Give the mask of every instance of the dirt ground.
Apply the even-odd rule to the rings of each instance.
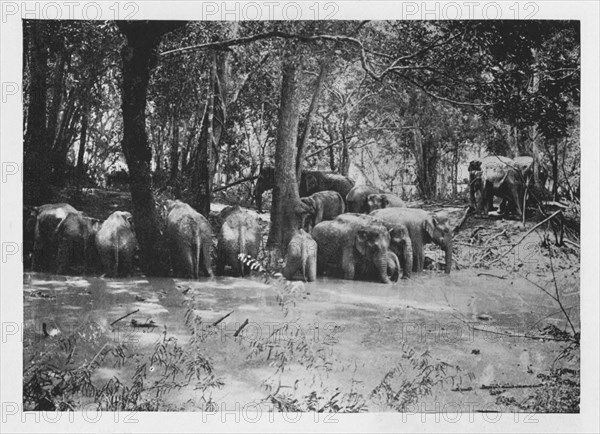
[[[197,281],[151,278],[112,279],[24,273],[25,338],[24,349],[25,378],[29,385],[40,383],[48,366],[90,377],[88,393],[72,392],[71,405],[77,407],[88,400],[110,409],[128,402],[164,410],[205,410],[254,404],[277,410],[360,411],[428,411],[452,404],[452,411],[512,411],[543,386],[545,375],[557,368],[579,370],[578,348],[565,359],[563,351],[570,341],[561,339],[579,327],[579,248],[567,224],[562,247],[555,246],[552,229],[545,223],[529,233],[544,217],[538,217],[524,223],[496,218],[466,218],[464,206],[432,204],[428,208],[445,213],[454,226],[462,225],[455,238],[455,270],[448,276],[437,270],[440,251],[430,250],[431,270],[391,285],[323,278],[311,283],[289,282],[269,273],[257,273],[249,279],[222,277]],[[127,195],[115,192],[99,214],[97,199],[75,206],[95,217],[103,218],[115,209],[128,209]],[[141,391],[133,400],[133,389]]]

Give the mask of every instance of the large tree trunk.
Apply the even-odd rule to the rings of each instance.
[[[23,190],[25,203],[35,205],[42,204],[48,198],[50,191],[48,182],[50,169],[49,160],[49,149],[51,145],[46,134],[46,120],[47,86],[46,80],[48,69],[48,52],[45,42],[46,24],[42,21],[32,20],[24,26],[24,31],[29,32],[28,38],[29,44],[29,103],[27,113],[27,127],[24,139],[24,183]]]
[[[211,52],[211,67],[208,97],[207,109],[204,116],[203,127],[199,140],[199,147],[197,155],[196,167],[194,171],[195,175],[193,181],[196,193],[192,205],[195,209],[203,215],[208,218],[210,207],[212,191],[213,166],[215,137],[214,136],[214,117],[215,95],[214,90],[217,80],[216,52]]]
[[[179,127],[177,121],[177,116],[174,115],[172,121],[171,149],[170,154],[170,182],[173,186],[176,183],[179,172]]]
[[[83,103],[87,105],[85,105],[82,110],[81,125],[79,145],[76,167],[76,187],[75,196],[76,202],[79,202],[81,198],[81,190],[85,173],[84,162],[84,158],[87,139],[88,122],[89,112],[86,101]]]
[[[319,106],[320,97],[321,93],[327,73],[329,63],[327,59],[321,62],[319,77],[318,76],[314,92],[311,101],[303,131],[297,146],[296,169],[296,177],[299,182],[301,178],[302,169],[306,147],[313,123],[314,118]]]
[[[300,217],[298,211],[301,205],[296,177],[296,142],[298,130],[300,97],[300,62],[295,52],[292,50],[284,55],[282,68],[283,72],[275,157],[275,184],[271,212],[271,223],[267,245],[271,258],[271,264],[276,263],[277,259],[281,258],[295,230],[300,227]],[[292,48],[288,45],[288,49]]]
[[[146,92],[150,74],[156,63],[157,57],[156,50],[163,34],[185,24],[185,22],[138,21],[134,22],[122,22],[117,22],[121,31],[127,38],[127,43],[122,50],[123,69],[122,74],[123,150],[129,169],[130,189],[132,197],[134,221],[142,258],[142,267],[147,274],[164,275],[168,270],[160,237],[158,216],[151,187],[151,150],[149,146],[145,126]]]
[[[212,198],[212,187],[214,174],[219,157],[220,143],[224,131],[227,118],[227,112],[230,70],[229,53],[212,51],[211,56],[211,68],[208,101],[208,106],[205,112],[196,163],[195,174],[192,179],[198,180],[194,183],[196,193],[192,205],[202,214],[207,217],[210,211],[210,205]],[[223,36],[226,40],[237,33],[237,23],[232,23],[227,29]]]

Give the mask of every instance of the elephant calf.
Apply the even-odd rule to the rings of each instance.
[[[187,204],[178,200],[174,201],[168,200],[167,205],[167,218],[165,234],[169,247],[172,267],[174,276],[198,279],[201,266],[206,276],[213,277],[211,262],[212,230],[207,219]]]
[[[325,220],[331,220],[344,212],[345,208],[344,200],[340,194],[335,191],[329,190],[314,193],[308,197],[304,197],[300,199],[310,210],[309,218],[306,219],[305,229],[309,232],[317,224]]]
[[[430,242],[437,244],[445,250],[445,272],[449,274],[452,266],[452,231],[446,219],[421,209],[405,208],[388,208],[375,211],[369,215],[381,220],[388,228],[399,230],[397,234],[392,234],[392,238],[398,239],[392,245],[398,245],[399,241],[406,238],[406,230],[410,239],[412,259],[412,271],[419,272],[423,270],[425,257],[424,245]],[[403,264],[405,275],[410,272],[410,267],[405,264],[410,263],[410,254],[404,254]],[[406,246],[408,241],[403,241]]]
[[[132,213],[121,211],[114,211],[102,224],[95,236],[96,246],[100,260],[104,273],[109,276],[129,275],[133,269],[133,260],[138,247],[134,229]]]
[[[353,280],[356,276],[356,272],[367,268],[362,267],[373,267],[378,280],[384,283],[391,283],[387,270],[390,236],[388,230],[378,221],[374,218],[366,215],[351,213],[339,215],[335,220],[321,222],[313,228],[312,235],[318,246],[317,254],[319,271],[325,268],[330,268],[336,270],[342,270],[344,279]]]
[[[217,258],[217,274],[223,274],[226,265],[230,266],[236,275],[243,277],[249,268],[240,261],[238,255],[243,253],[257,259],[262,237],[258,216],[251,212],[238,206],[224,208],[220,215],[221,226],[218,237]]]
[[[63,274],[70,271],[71,267],[82,264],[84,275],[89,270],[90,266],[96,262],[97,256],[95,242],[95,235],[100,227],[99,221],[85,216],[79,212],[70,213],[60,222],[55,231],[55,235],[58,247],[57,254],[57,274]]]
[[[286,265],[283,272],[284,277],[291,281],[297,273],[301,270],[303,280],[311,282],[316,280],[317,266],[317,244],[310,234],[301,229],[294,234],[287,247],[286,258]]]

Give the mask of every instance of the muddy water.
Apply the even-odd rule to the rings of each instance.
[[[208,359],[222,386],[197,389],[191,384],[165,396],[171,409],[197,410],[209,401],[220,407],[233,408],[251,403],[264,403],[269,394],[303,404],[315,392],[321,406],[333,396],[350,407],[353,397],[358,397],[367,411],[391,410],[390,400],[372,392],[390,371],[400,366],[404,373],[395,375],[392,384],[399,385],[403,378],[415,378],[418,374],[407,369],[410,355],[430,354],[429,364],[444,362],[450,365],[445,382],[432,387],[430,394],[419,397],[419,410],[432,410],[437,403],[454,405],[453,410],[470,411],[461,402],[489,411],[496,398],[479,387],[496,383],[537,384],[536,374],[547,370],[560,350],[555,343],[521,337],[549,324],[565,328],[563,316],[553,300],[525,279],[477,276],[472,271],[459,271],[449,276],[436,273],[427,273],[392,285],[322,278],[312,283],[266,283],[259,277],[244,279],[224,277],[194,281],[155,278],[115,279],[58,276],[35,273],[24,274],[24,364],[62,337],[76,334],[80,337],[69,361],[71,367],[96,360],[101,349],[125,343],[132,356],[120,364],[107,357],[91,379],[98,385],[115,377],[127,385],[139,364],[147,363],[152,373],[151,357],[157,343],[166,338],[175,338],[181,347]],[[572,320],[578,322],[579,293],[565,291],[563,299],[573,312]],[[185,318],[196,318],[196,337],[201,336],[201,343],[191,344],[192,330]],[[42,327],[45,322],[46,332],[57,336],[45,336]]]

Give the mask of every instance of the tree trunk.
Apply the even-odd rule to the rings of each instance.
[[[214,131],[213,127],[215,98],[214,89],[216,85],[217,77],[216,52],[211,52],[211,68],[208,95],[207,109],[204,116],[203,127],[200,135],[195,172],[195,182],[193,183],[196,191],[192,206],[203,215],[208,218],[212,193],[213,157]]]
[[[271,212],[271,223],[267,245],[271,255],[271,266],[281,257],[294,232],[300,225],[300,218],[297,213],[299,204],[299,191],[296,176],[296,142],[298,130],[300,97],[300,62],[294,50],[290,50],[293,46],[289,43],[287,47],[288,52],[284,55],[282,69],[282,83],[276,146],[275,155],[275,184]]]
[[[89,115],[87,105],[87,103],[82,110],[81,125],[79,145],[76,167],[76,187],[75,196],[77,203],[81,198],[81,188],[83,183],[83,179],[85,174],[84,161],[85,150],[87,141],[88,119]]]
[[[30,79],[29,90],[29,103],[27,113],[27,127],[24,139],[24,202],[33,205],[42,204],[48,197],[50,192],[48,178],[50,168],[49,161],[49,146],[51,146],[46,133],[46,117],[47,87],[46,80],[48,69],[47,63],[48,57],[45,35],[46,26],[44,22],[33,20],[24,25],[24,30],[29,32],[29,75]]]
[[[321,62],[320,71],[307,115],[305,126],[297,146],[296,169],[296,179],[300,181],[306,147],[313,123],[314,118],[319,106],[320,96],[327,73],[329,61],[326,59]]]
[[[174,114],[172,121],[171,149],[170,156],[170,182],[173,186],[176,183],[179,171],[179,127],[177,123],[177,119]]]
[[[553,146],[554,154],[551,159],[552,167],[552,174],[553,180],[552,193],[554,201],[558,201],[558,192],[559,172],[559,168],[558,163],[559,159],[558,140],[559,139],[553,138]]]
[[[66,53],[62,46],[56,54],[55,68],[54,69],[51,90],[52,97],[50,106],[48,110],[48,126],[47,131],[49,142],[53,144],[57,137],[57,127],[63,94],[64,72],[66,60]]]
[[[122,146],[129,170],[130,191],[132,196],[134,221],[142,258],[142,267],[147,274],[164,275],[168,270],[168,264],[165,260],[164,249],[159,230],[159,220],[151,187],[151,175],[150,166],[152,157],[145,128],[146,93],[150,74],[157,61],[156,50],[160,42],[162,35],[185,24],[185,22],[137,21],[118,21],[117,24],[122,32],[127,38],[127,43],[122,50],[122,85],[123,138]]]

